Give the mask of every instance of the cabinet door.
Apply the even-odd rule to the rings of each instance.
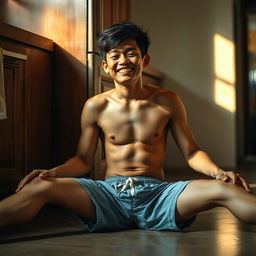
[[[0,120],[0,194],[12,192],[19,180],[22,176],[24,171],[24,101],[24,61],[9,57],[4,57],[4,80],[5,92],[7,115],[7,119]]]

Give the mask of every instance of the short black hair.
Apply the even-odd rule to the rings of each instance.
[[[147,33],[143,29],[131,22],[122,22],[115,24],[108,28],[102,31],[97,42],[97,46],[99,50],[99,53],[102,59],[106,61],[106,54],[112,49],[116,47],[125,41],[131,39],[135,40],[141,51],[142,57],[148,52],[148,48],[150,44],[150,39]]]

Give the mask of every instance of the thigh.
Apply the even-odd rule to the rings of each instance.
[[[215,180],[195,180],[188,184],[187,186],[179,196],[177,201],[176,212],[176,220],[178,223],[191,218],[195,216],[200,212],[208,210],[221,204],[221,200],[224,200],[224,196],[223,189],[227,184],[221,181]]]
[[[91,220],[96,220],[96,212],[95,207],[87,192],[78,182],[71,178],[55,178],[49,177],[45,179],[38,179],[34,181],[39,195],[42,194],[43,197],[45,197],[47,202],[59,205],[70,209],[82,216]]]

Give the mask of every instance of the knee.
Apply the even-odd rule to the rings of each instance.
[[[53,184],[50,179],[42,179],[38,177],[36,177],[28,184],[23,188],[24,192],[26,192],[30,194],[32,196],[46,196],[52,190]]]
[[[235,186],[229,183],[224,182],[220,180],[213,180],[210,188],[213,194],[213,198],[216,200],[226,200],[230,198],[231,195],[232,197],[232,187]]]

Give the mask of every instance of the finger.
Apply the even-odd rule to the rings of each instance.
[[[16,192],[20,191],[22,188],[34,178],[39,175],[40,171],[41,170],[35,170],[28,175],[23,178],[19,184],[16,190]]]
[[[40,173],[39,177],[43,179],[47,177],[52,176],[51,172],[47,170],[48,171],[44,171]]]
[[[232,171],[228,171],[227,174],[230,179],[234,185],[238,183],[238,176]]]
[[[229,178],[225,173],[224,171],[220,173],[216,176],[217,181],[218,180],[222,180],[220,181],[228,182]]]
[[[222,180],[225,182],[229,182],[230,180],[231,179],[227,176],[223,176]]]
[[[44,178],[47,177],[47,173],[48,172],[45,171],[41,172],[39,176],[40,178]]]
[[[233,184],[233,180],[232,175],[229,174],[229,172],[223,172],[222,177],[221,175],[221,180],[225,182],[230,182],[231,180]]]
[[[241,187],[242,185],[243,189],[250,193],[252,192],[252,191],[249,185],[243,178],[239,176],[240,181],[241,183]]]
[[[28,181],[29,179],[27,176],[26,177],[22,179],[18,186],[16,190],[16,192],[20,191],[25,185]]]

